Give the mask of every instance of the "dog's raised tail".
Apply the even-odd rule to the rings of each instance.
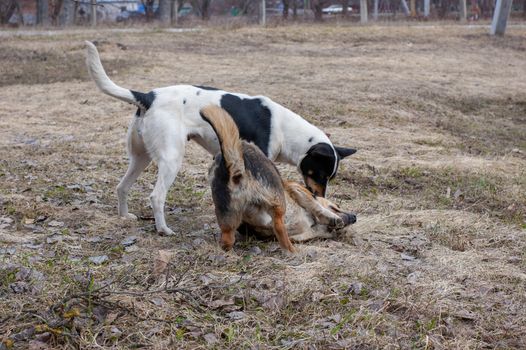
[[[86,62],[89,73],[99,89],[103,92],[118,99],[134,104],[139,107],[145,109],[149,109],[152,98],[147,94],[130,90],[116,85],[107,75],[101,63],[98,51],[95,45],[89,41],[85,41],[87,51]]]
[[[231,181],[235,184],[239,184],[245,172],[245,168],[242,149],[242,142],[239,135],[239,131],[234,121],[227,111],[217,106],[212,105],[202,109],[200,112],[202,118],[212,126],[218,138],[220,145],[222,155],[229,173]]]

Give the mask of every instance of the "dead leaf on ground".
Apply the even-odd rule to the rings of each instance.
[[[173,254],[172,252],[165,250],[159,250],[157,255],[154,261],[154,265],[152,273],[152,275],[157,276],[165,272],[169,264]]]

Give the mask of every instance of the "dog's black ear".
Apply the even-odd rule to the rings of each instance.
[[[341,147],[335,146],[335,150],[336,150],[340,158],[341,159],[345,158],[357,152],[357,150],[356,149]]]
[[[310,149],[308,153],[312,155],[313,156],[330,157],[334,158],[334,152],[329,144],[325,143],[319,143],[314,145],[310,148]]]

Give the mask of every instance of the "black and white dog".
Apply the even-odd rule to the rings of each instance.
[[[231,93],[208,87],[185,85],[177,85],[155,89],[147,93],[136,92],[119,86],[109,79],[101,63],[97,49],[92,43],[86,42],[88,71],[100,90],[109,95],[139,107],[129,127],[127,135],[127,146],[130,159],[128,170],[117,187],[119,216],[125,218],[137,218],[128,212],[127,195],[133,183],[153,159],[158,165],[158,177],[153,191],[150,197],[155,219],[156,228],[159,233],[170,235],[174,233],[166,224],[164,214],[164,206],[167,193],[181,166],[187,142],[192,139],[212,154],[218,153],[220,149],[217,137],[211,126],[202,119],[199,112],[204,106],[217,105],[226,110],[233,118],[239,129],[242,138],[257,145],[269,159],[296,165],[303,177],[306,185],[315,195],[325,196],[328,181],[336,175],[340,160],[354,153],[357,150],[334,146],[326,134],[296,114],[266,97]]]

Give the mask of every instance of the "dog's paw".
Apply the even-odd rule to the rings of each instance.
[[[339,217],[337,218],[331,218],[328,226],[332,229],[336,229],[336,230],[344,228],[346,225],[343,219]]]
[[[120,215],[120,217],[121,219],[126,220],[137,220],[138,218],[137,216],[131,213],[126,213],[128,214]]]
[[[160,235],[165,236],[173,236],[177,234],[172,230],[166,226],[164,227],[158,228],[157,231]]]

